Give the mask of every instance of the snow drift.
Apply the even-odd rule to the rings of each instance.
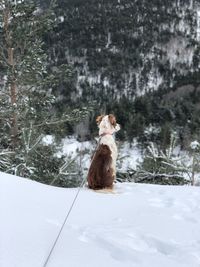
[[[112,267],[195,267],[200,266],[200,233],[199,229],[200,221],[200,188],[185,186],[163,186],[126,183],[115,185],[115,193],[106,194],[94,192],[85,188],[81,190],[47,266],[52,267],[100,267],[105,266]],[[25,179],[6,174],[0,172],[0,211],[1,215],[0,226],[0,267],[42,267],[45,261],[77,192],[77,188],[67,189],[52,187]]]

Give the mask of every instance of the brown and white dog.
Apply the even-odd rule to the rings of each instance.
[[[107,115],[102,115],[97,117],[96,121],[99,128],[99,144],[91,163],[89,170],[87,179],[89,188],[94,189],[112,188],[116,173],[117,148],[113,134],[119,130],[120,130],[120,126],[116,122],[116,117],[112,114]]]

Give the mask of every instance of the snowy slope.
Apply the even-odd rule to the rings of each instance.
[[[200,233],[199,229],[200,221],[200,187],[182,187],[130,184],[125,184],[116,184],[115,189],[116,194],[107,194],[97,193],[84,188],[80,193],[73,209],[68,219],[61,236],[47,266],[52,267],[156,267],[200,267]],[[47,186],[28,180],[5,174],[0,173],[0,267],[42,267],[78,189],[65,189]]]

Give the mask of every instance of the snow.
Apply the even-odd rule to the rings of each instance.
[[[118,153],[119,153],[117,161],[117,169],[123,172],[123,171],[127,171],[129,169],[133,169],[135,170],[137,165],[142,159],[142,154],[140,150],[137,145],[137,141],[136,143],[135,139],[131,145],[127,142],[122,143],[124,144],[119,144],[118,147]]]
[[[194,53],[194,49],[190,47],[188,47],[188,43],[184,38],[178,37],[180,38],[171,38],[169,42],[162,47],[164,52],[165,50],[167,54],[167,58],[169,59],[171,69],[175,67],[178,63],[185,63],[189,65],[190,67],[192,64],[192,62]],[[185,29],[185,27],[182,28]]]
[[[101,74],[97,74],[96,76],[92,75],[88,75],[88,77],[87,78],[90,85],[91,86],[96,84],[100,84],[101,82]]]
[[[88,141],[82,142],[76,141],[78,140],[74,137],[72,136],[70,137],[71,136],[64,138],[62,141],[62,153],[69,156],[71,155],[76,156],[76,155],[78,151],[87,149],[91,151],[92,149],[92,144]]]
[[[190,147],[194,150],[199,148],[200,146],[199,142],[196,140],[192,142],[191,141]]]
[[[108,87],[110,85],[109,80],[106,76],[103,81],[103,85],[104,87]]]
[[[158,73],[158,70],[151,70],[149,74],[149,78],[148,80],[147,87],[150,89],[157,90],[159,87],[163,82],[163,77],[159,75],[161,74]]]
[[[163,186],[128,183],[121,184],[117,183],[114,188],[115,193],[104,194],[89,190],[85,187],[81,190],[48,263],[47,267],[100,267],[104,266],[115,267],[200,267],[200,233],[199,229],[200,219],[200,187]],[[39,267],[43,266],[75,196],[78,189],[68,189],[52,187],[11,175],[0,173],[0,208],[1,212],[0,229],[0,267]]]
[[[59,16],[58,18],[61,23],[64,22],[64,16]]]
[[[106,48],[110,48],[108,47],[110,46],[112,42],[111,41],[111,32],[108,32],[107,37],[107,41]]]
[[[194,8],[194,4],[193,0],[190,0],[190,3],[189,8],[192,9]]]
[[[50,135],[45,135],[42,140],[46,145],[50,145],[53,144],[54,140],[55,140],[54,136]]]
[[[97,140],[92,141],[88,141],[80,142],[73,136],[68,136],[62,140],[60,152],[57,153],[57,156],[60,157],[63,155],[67,157],[75,158],[77,157],[77,161],[81,162],[82,168],[85,174],[86,174],[87,171],[89,167],[91,160],[91,158],[96,148],[98,142],[98,138],[95,139]],[[127,142],[120,143],[117,140],[118,152],[117,169],[121,171],[125,171],[128,169],[135,169],[137,164],[142,158],[142,154],[140,150],[136,141],[135,139],[131,145]],[[50,144],[54,140],[54,136],[46,136],[43,140],[46,144]]]
[[[200,8],[198,8],[197,13],[197,41],[200,41]]]

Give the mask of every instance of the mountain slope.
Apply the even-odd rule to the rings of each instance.
[[[47,44],[51,45],[50,50],[51,57],[57,64],[68,63],[72,65],[76,75],[76,97],[84,101],[97,99],[102,105],[107,98],[107,101],[115,101],[123,97],[131,99],[150,90],[155,90],[161,88],[172,88],[175,84],[182,85],[182,80],[187,76],[187,83],[192,83],[195,76],[198,81],[199,66],[200,14],[198,0],[175,0],[170,2],[164,1],[161,2],[156,0],[152,1],[124,0],[115,1],[111,0],[104,1],[82,0],[68,1],[59,0],[56,12],[60,26],[56,30],[55,34],[51,33],[47,40]],[[62,83],[61,89],[68,98],[70,93],[73,99],[75,97],[74,92],[68,92]]]
[[[200,263],[199,251],[200,247],[200,235],[199,231],[200,215],[199,203],[200,199],[200,188],[194,187],[176,187],[130,184],[115,184],[115,194],[104,194],[91,191],[85,188],[81,191],[48,264],[49,267],[98,267],[102,266],[117,267],[147,267],[151,266],[176,267],[197,267]],[[0,229],[0,267],[38,267],[43,265],[78,189],[63,189],[48,186],[6,174],[0,173],[0,208],[1,212]]]

